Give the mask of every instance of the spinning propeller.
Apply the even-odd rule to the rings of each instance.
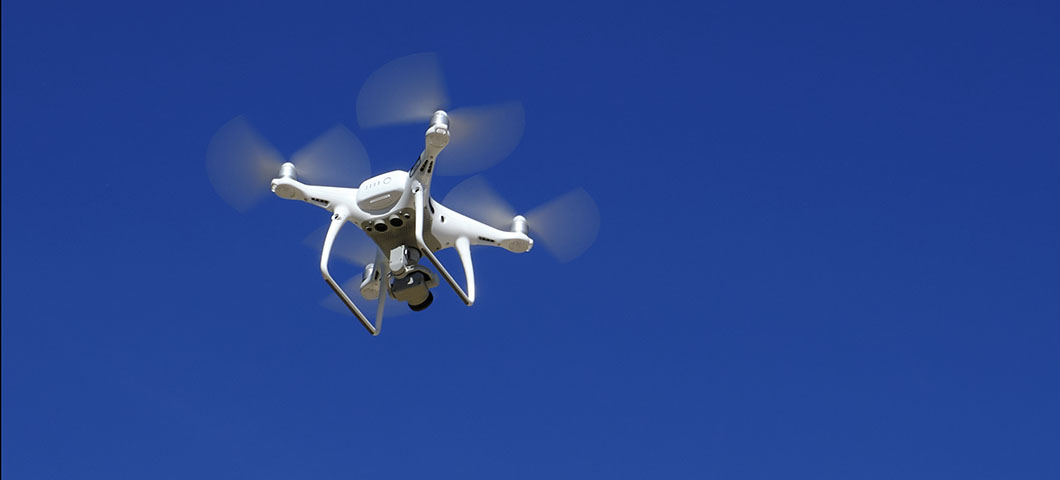
[[[531,210],[524,215],[531,237],[540,242],[561,262],[571,261],[585,251],[594,241],[598,233],[600,221],[598,206],[585,189],[577,188]],[[516,214],[515,210],[482,176],[478,175],[465,180],[452,189],[441,203],[447,207],[501,230],[508,230]]]
[[[437,55],[430,53],[419,53],[397,59],[383,66],[368,77],[358,96],[357,103],[358,122],[362,128],[406,124],[426,124],[436,110],[447,109],[451,139],[445,150],[443,160],[438,162],[436,174],[444,175],[463,175],[478,172],[495,164],[510,154],[521,140],[525,124],[525,114],[521,103],[516,101],[448,110],[449,98]]]
[[[357,113],[361,127],[409,124],[426,124],[436,110],[448,106],[448,97],[437,56],[432,53],[421,53],[400,58],[385,65],[369,76],[358,96]],[[207,170],[211,182],[220,196],[238,211],[245,212],[268,194],[271,180],[278,175],[285,158],[242,116],[238,116],[220,128],[207,150]],[[446,148],[444,161],[439,162],[436,173],[447,175],[470,174],[492,166],[510,154],[521,138],[525,123],[524,109],[518,101],[456,109],[448,113],[452,139]],[[322,185],[356,187],[371,174],[369,157],[358,138],[344,126],[337,125],[291,156],[290,161],[295,164],[297,177],[304,182]]]
[[[284,158],[269,142],[257,132],[242,115],[226,123],[215,135],[207,149],[207,169],[210,180],[218,194],[236,210],[244,212],[269,194],[271,180],[279,175]],[[364,147],[354,134],[342,125],[337,124],[291,156],[290,161],[294,164],[297,177],[304,182],[322,185],[356,187],[370,175],[370,162]]]

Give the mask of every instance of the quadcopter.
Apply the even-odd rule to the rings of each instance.
[[[323,279],[343,304],[373,336],[380,333],[386,304],[399,301],[415,312],[428,308],[435,298],[431,290],[444,281],[467,307],[475,304],[476,282],[471,253],[473,246],[498,247],[514,253],[527,253],[536,245],[530,231],[538,235],[561,262],[572,259],[590,246],[600,224],[595,201],[579,188],[520,216],[478,175],[453,188],[443,201],[433,199],[431,189],[434,172],[467,173],[488,167],[511,152],[521,136],[524,112],[518,102],[448,111],[439,107],[448,103],[435,54],[415,54],[391,62],[369,76],[358,97],[357,116],[362,128],[427,121],[423,149],[409,170],[394,170],[368,177],[367,155],[357,138],[344,126],[335,127],[285,161],[241,116],[228,123],[215,136],[207,153],[208,174],[217,192],[234,207],[243,211],[268,191],[283,199],[303,202],[330,212],[319,265]],[[353,255],[342,255],[364,265],[360,276],[342,286],[333,278],[329,268],[340,232],[348,224],[361,231],[372,245]],[[453,248],[461,263],[465,285],[459,284],[435,252]],[[363,312],[375,308],[374,322]]]

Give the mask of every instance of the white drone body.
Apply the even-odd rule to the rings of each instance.
[[[434,300],[430,289],[440,284],[434,273],[417,262],[425,256],[466,305],[471,306],[475,300],[475,281],[470,246],[477,245],[500,247],[516,253],[525,253],[533,247],[525,217],[517,215],[512,218],[510,231],[503,231],[452,210],[431,198],[430,187],[436,159],[449,142],[449,120],[446,112],[439,110],[433,115],[425,136],[425,147],[410,171],[395,170],[367,179],[356,188],[311,185],[299,182],[294,164],[284,163],[277,178],[271,181],[271,190],[281,198],[302,201],[332,211],[331,222],[326,235],[320,262],[321,273],[326,282],[372,335],[379,335],[386,296],[408,303],[413,310],[423,310]],[[338,233],[348,221],[370,237],[379,248],[375,262],[365,266],[359,294],[370,300],[379,300],[373,324],[328,272],[329,257]],[[460,286],[433,253],[451,247],[455,248],[464,269],[466,288]]]
[[[444,196],[444,205],[431,197],[432,175],[464,175],[482,171],[509,155],[521,139],[525,118],[520,101],[455,108],[450,110],[437,55],[428,53],[408,55],[388,63],[368,77],[357,98],[357,121],[362,128],[428,122],[424,148],[412,168],[369,177],[372,171],[367,152],[353,133],[340,123],[286,158],[240,115],[219,128],[206,151],[207,174],[219,196],[237,210],[245,211],[268,195],[267,186],[282,199],[303,201],[331,212],[331,219],[323,243],[319,269],[329,287],[372,335],[379,335],[387,298],[406,303],[414,312],[427,308],[434,300],[431,290],[445,281],[468,307],[475,302],[476,288],[470,248],[476,245],[498,247],[517,253],[529,252],[535,245],[529,233],[560,262],[569,261],[588,249],[599,231],[599,212],[595,202],[585,190],[577,188],[517,215],[515,209],[478,174],[462,181]],[[364,265],[362,274],[352,282],[337,283],[329,271],[329,259],[336,256]],[[465,284],[461,287],[434,253],[454,247],[463,267]],[[335,240],[348,221],[375,243],[368,248],[348,248],[352,244]],[[351,299],[351,294],[376,302],[374,323],[366,315],[372,304]],[[444,149],[447,153],[439,169],[435,162]]]

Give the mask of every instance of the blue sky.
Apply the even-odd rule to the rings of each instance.
[[[6,1],[2,6],[2,474],[14,478],[426,478],[1057,478],[1060,441],[1058,192],[1060,145],[1060,10],[1055,3],[915,2],[533,4],[229,4]],[[243,216],[223,203],[206,180],[205,150],[215,130],[243,113],[286,155],[338,122],[355,130],[380,171],[408,167],[422,147],[422,126],[360,130],[353,101],[365,77],[389,60],[419,51],[439,52],[456,106],[520,99],[528,112],[525,137],[512,156],[484,174],[523,211],[580,185],[593,194],[601,208],[601,234],[592,250],[571,263],[559,264],[539,250],[523,256],[476,249],[480,302],[468,309],[442,288],[430,310],[387,320],[382,337],[372,338],[355,321],[319,306],[329,291],[303,238],[328,220],[320,210],[274,198]],[[440,176],[434,187],[440,195],[461,179]]]

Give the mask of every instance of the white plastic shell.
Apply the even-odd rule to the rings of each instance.
[[[382,211],[391,208],[401,197],[404,192],[408,178],[408,173],[404,171],[392,171],[369,179],[363,182],[358,189],[356,199],[358,207],[365,211]]]

